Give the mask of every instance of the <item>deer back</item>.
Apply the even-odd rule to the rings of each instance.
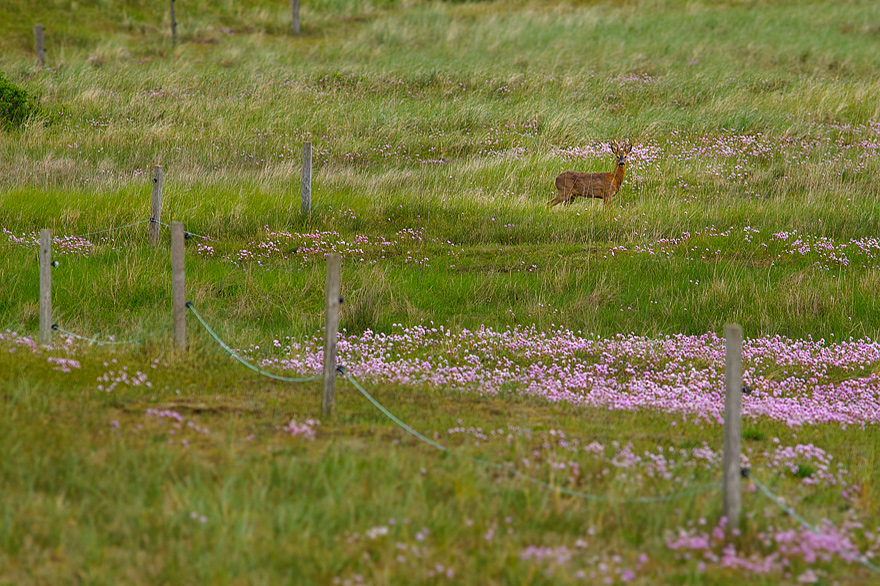
[[[573,194],[588,198],[593,197],[603,198],[609,196],[613,196],[619,188],[619,185],[615,184],[614,175],[610,173],[584,173],[573,171],[566,171],[557,176],[555,184],[557,188]]]

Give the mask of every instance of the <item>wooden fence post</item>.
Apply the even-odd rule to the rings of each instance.
[[[185,326],[186,308],[185,281],[185,246],[184,225],[180,222],[172,222],[171,227],[172,286],[172,302],[174,337],[176,347],[180,349],[186,349],[186,330]]]
[[[301,214],[306,215],[310,214],[311,198],[312,154],[312,143],[308,141],[303,143],[302,172],[302,195]]]
[[[177,38],[177,23],[175,13],[175,0],[170,0],[170,16],[171,20],[172,42],[173,46],[176,46]]]
[[[741,466],[740,462],[741,446],[742,369],[743,330],[738,324],[727,324],[724,329],[725,345],[725,403],[723,469],[723,513],[727,520],[727,528],[731,531],[739,527],[741,511]]]
[[[300,30],[299,5],[300,4],[299,0],[291,0],[291,7],[292,19],[291,30],[294,35],[300,35]]]
[[[327,261],[325,320],[325,334],[324,357],[322,409],[323,416],[328,417],[332,415],[333,406],[335,395],[335,381],[337,361],[337,339],[340,299],[339,295],[341,275],[341,258],[339,254],[328,254]]]
[[[51,255],[52,233],[49,229],[40,230],[39,250],[40,270],[40,307],[39,311],[40,321],[40,343],[47,344],[51,343],[52,331],[52,307],[51,284],[51,270],[52,266]]]
[[[159,243],[160,231],[162,190],[163,178],[163,167],[158,165],[154,167],[152,193],[149,235],[150,243],[155,246]]]
[[[45,50],[44,29],[41,24],[37,24],[34,28],[35,45],[38,62],[41,67],[45,66]]]

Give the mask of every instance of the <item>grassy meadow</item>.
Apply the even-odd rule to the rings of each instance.
[[[880,261],[880,5],[871,1],[502,1],[468,2],[303,0],[301,36],[289,35],[289,2],[261,0],[177,2],[178,44],[172,47],[167,2],[6,1],[0,12],[0,74],[32,95],[41,112],[0,135],[0,584],[862,584],[880,580],[865,555],[880,552],[877,403]],[[454,449],[444,454],[405,434],[340,378],[335,415],[321,420],[319,383],[287,384],[260,377],[232,362],[190,315],[188,352],[171,347],[169,230],[158,247],[149,246],[146,226],[65,239],[148,219],[153,166],[164,166],[163,222],[180,221],[201,237],[187,241],[187,297],[224,340],[264,368],[290,376],[313,374],[323,316],[325,253],[342,253],[341,354],[371,393],[410,426]],[[582,395],[613,387],[717,391],[717,338],[726,322],[742,323],[747,340],[746,375],[759,401],[779,399],[781,405],[747,415],[744,425],[749,467],[821,531],[809,532],[746,482],[742,531],[725,550],[719,491],[690,493],[720,479],[721,429],[711,402],[689,409],[660,391],[655,405],[618,406],[547,391],[556,382],[570,390],[576,368],[590,368]],[[633,143],[624,184],[609,206],[589,200],[547,209],[560,171],[612,171],[611,139]],[[35,239],[39,229],[52,228],[54,322],[86,337],[139,341],[133,345],[37,344],[39,283]],[[312,214],[299,213],[302,142],[313,142]],[[821,386],[855,394],[805,415],[792,406]],[[38,21],[46,28],[47,64],[37,65],[31,29]],[[423,328],[451,332],[456,342],[420,337]],[[563,353],[564,331],[588,340]],[[638,501],[681,492],[675,501]],[[500,332],[506,345],[485,346]]]

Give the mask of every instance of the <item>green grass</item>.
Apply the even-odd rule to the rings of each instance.
[[[8,0],[0,24],[0,72],[38,99],[41,113],[0,136],[0,227],[18,238],[48,227],[61,237],[148,219],[152,166],[165,167],[163,217],[215,240],[187,242],[187,296],[234,348],[313,336],[323,321],[324,264],[299,238],[267,234],[326,233],[321,242],[394,241],[394,246],[363,245],[344,256],[341,326],[351,333],[433,323],[457,329],[535,324],[541,332],[563,327],[589,335],[705,333],[739,321],[748,336],[880,337],[876,300],[880,267],[856,246],[880,232],[880,86],[880,7],[874,2],[399,2],[303,1],[303,36],[290,37],[288,2],[177,2],[180,43],[172,48],[166,3],[94,1],[34,3]],[[635,584],[794,583],[806,565],[787,577],[717,569],[702,573],[664,546],[669,532],[721,514],[714,495],[651,507],[592,505],[418,446],[343,384],[335,417],[322,422],[314,443],[275,428],[318,415],[319,391],[313,384],[294,391],[228,365],[208,337],[191,324],[189,353],[171,351],[168,233],[153,249],[142,226],[93,240],[89,254],[55,252],[54,318],[62,327],[87,335],[143,339],[135,350],[82,349],[82,370],[54,372],[44,353],[4,352],[0,358],[0,485],[0,584],[295,583],[405,583],[520,584],[569,583],[617,555],[631,568],[641,552],[650,556]],[[405,421],[428,434],[456,427],[559,429],[584,443],[634,442],[637,454],[660,445],[684,449],[721,445],[719,426],[677,425],[669,415],[608,412],[541,403],[516,394],[493,398],[385,385],[371,390]],[[744,427],[757,461],[777,444],[814,443],[843,463],[862,488],[855,502],[798,483],[817,469],[806,461],[774,484],[812,520],[877,517],[876,428],[785,427],[757,419]],[[38,269],[34,247],[0,235],[0,330],[38,331]],[[590,201],[548,211],[555,175],[565,170],[608,171],[613,160],[596,149],[613,138],[636,145],[622,190],[609,207]],[[521,437],[511,446],[451,437],[464,455],[517,462],[543,447]],[[155,385],[100,393],[95,382],[112,358],[151,375]],[[671,483],[611,475],[580,487],[607,495],[668,492]],[[578,537],[591,543],[570,563],[553,567],[520,559],[527,546],[574,547]],[[211,430],[210,436],[187,431],[185,448],[146,409],[164,406]],[[771,530],[760,495],[748,494],[743,552],[758,551],[758,534]],[[313,212],[300,216],[300,154],[305,139],[314,144]],[[867,569],[838,560],[819,568],[821,583],[862,584],[873,578]],[[46,27],[47,67],[36,66],[31,29],[38,21]],[[242,259],[242,251],[259,254],[270,239],[279,247],[265,257]],[[430,575],[438,563],[456,569],[453,579]],[[371,541],[364,533],[388,525],[390,535]],[[686,477],[702,483],[718,475],[687,470]],[[795,238],[810,242],[810,253],[796,253]],[[395,547],[425,547],[422,557]],[[542,467],[543,479],[565,484]]]

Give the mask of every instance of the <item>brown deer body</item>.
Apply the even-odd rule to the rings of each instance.
[[[601,198],[607,206],[613,197],[619,190],[625,175],[627,157],[632,148],[631,144],[620,145],[612,141],[611,148],[617,159],[617,165],[614,171],[609,173],[584,173],[572,171],[566,171],[557,176],[555,183],[558,194],[548,205],[552,207],[560,203],[568,205],[577,197],[592,198]]]

